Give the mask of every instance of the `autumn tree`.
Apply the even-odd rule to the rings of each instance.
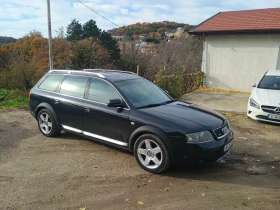
[[[60,37],[56,37],[53,41],[53,63],[54,69],[70,69],[71,63],[71,55],[72,53],[71,48],[71,44],[65,39]]]
[[[0,48],[0,55],[4,55],[6,65],[1,67],[1,81],[0,86],[9,89],[13,89],[17,88],[22,89],[30,89],[47,70],[49,68],[48,61],[48,41],[43,37],[41,33],[36,31],[31,32],[15,42],[7,45],[5,45]]]
[[[203,48],[202,47],[202,40],[198,38],[186,39],[181,38],[180,40],[163,43],[157,45],[158,50],[158,54],[150,59],[149,64],[147,68],[147,73],[145,76],[153,80],[155,74],[160,70],[165,69],[165,74],[176,74],[178,75],[187,73],[200,71],[201,67],[202,57],[201,58]]]
[[[86,38],[91,40],[93,45],[95,41],[97,41],[99,45],[103,48],[108,51],[110,57],[109,61],[106,57],[107,62],[113,63],[116,65],[118,65],[120,58],[120,50],[115,39],[113,39],[111,35],[105,31],[101,31],[96,25],[96,21],[90,20],[83,25],[83,27],[75,18],[67,27],[67,40],[71,41],[71,42],[85,39]],[[82,62],[79,63],[88,63],[86,60]],[[79,58],[87,58],[83,56],[82,56]],[[77,67],[80,65],[73,65]]]
[[[102,47],[98,42],[94,41],[93,42],[91,37],[90,39],[85,39],[77,41],[71,44],[71,57],[70,55],[71,63],[71,69],[76,69],[78,70],[83,69],[102,68],[108,64],[109,62],[110,56],[107,50]]]

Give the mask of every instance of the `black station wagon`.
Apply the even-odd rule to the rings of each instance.
[[[133,73],[124,71],[91,69],[82,71],[62,70],[52,70],[45,74],[29,93],[29,105],[31,114],[37,119],[39,128],[42,134],[49,137],[55,137],[62,130],[80,135],[105,143],[131,151],[142,168],[153,173],[159,173],[167,169],[173,164],[180,162],[201,162],[208,163],[217,161],[227,154],[233,143],[233,133],[228,122],[223,115],[208,109],[195,105],[174,100],[167,93],[151,82]]]

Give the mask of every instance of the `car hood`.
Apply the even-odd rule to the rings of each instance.
[[[252,92],[251,97],[256,100],[256,101],[262,105],[275,106],[279,107],[280,105],[280,90],[263,89],[255,88],[254,88]]]
[[[211,130],[215,129],[219,127],[224,123],[225,119],[222,115],[212,110],[197,105],[185,103],[186,102],[174,102],[169,104],[155,107],[151,108],[142,109],[140,110],[144,112],[152,115],[156,115],[160,117],[182,126],[184,126],[184,122],[188,125],[187,121],[191,123],[192,124],[197,124],[199,128],[203,127],[206,130]]]

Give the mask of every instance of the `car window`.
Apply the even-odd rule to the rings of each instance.
[[[51,75],[49,76],[42,82],[38,88],[41,89],[50,91],[54,91],[56,88],[65,77],[65,75]]]
[[[163,103],[167,101],[171,100],[167,94],[157,86],[154,84],[144,79],[135,79],[133,80],[124,80],[116,82],[115,83],[116,85],[128,99],[133,105],[136,108],[153,104],[156,104]]]
[[[258,88],[265,89],[269,89],[280,90],[280,76],[264,76],[260,83],[259,82]]]
[[[68,76],[63,82],[60,89],[60,93],[67,95],[76,97],[81,98],[83,98],[88,79],[88,77],[76,76]]]
[[[121,99],[120,95],[118,93],[113,86],[106,82],[102,80],[93,78],[91,80],[88,96],[88,99],[91,100],[98,102],[100,102],[106,104],[112,99]]]

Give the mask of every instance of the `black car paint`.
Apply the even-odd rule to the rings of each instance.
[[[127,146],[122,146],[96,139],[97,141],[102,142],[128,150],[133,152],[133,145],[135,141],[141,134],[150,133],[157,135],[164,141],[171,153],[173,164],[178,159],[184,159],[198,161],[209,158],[213,152],[219,154],[213,159],[218,159],[224,155],[223,149],[224,145],[233,140],[233,133],[221,139],[215,141],[197,144],[188,144],[185,134],[209,130],[213,135],[213,130],[220,127],[227,122],[221,114],[207,109],[183,102],[178,101],[168,104],[151,108],[141,109],[134,108],[114,83],[114,81],[118,81],[121,79],[137,79],[138,76],[124,75],[127,77],[114,77],[110,75],[106,78],[99,78],[108,82],[122,95],[123,99],[127,103],[127,108],[109,107],[105,104],[87,100],[87,90],[85,90],[85,96],[83,99],[63,95],[57,92],[59,87],[53,92],[38,89],[38,87],[44,79],[52,73],[48,73],[30,90],[30,108],[31,114],[36,117],[41,108],[48,108],[55,117],[56,122],[59,126],[64,123],[72,127],[127,143]],[[97,78],[94,74],[85,76]]]

